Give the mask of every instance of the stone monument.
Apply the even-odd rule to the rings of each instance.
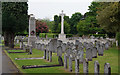
[[[59,39],[63,39],[61,40],[66,39],[66,35],[64,33],[64,15],[66,14],[63,13],[63,9],[61,14],[60,12],[61,20],[61,34],[59,34]]]
[[[32,45],[33,48],[35,46],[36,36],[36,29],[35,20],[36,22],[34,15],[32,14],[30,14],[29,23],[29,32],[28,45]]]

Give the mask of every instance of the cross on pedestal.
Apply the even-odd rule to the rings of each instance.
[[[61,14],[60,12],[61,20],[61,34],[64,34],[64,18],[65,14],[63,13],[63,9]]]

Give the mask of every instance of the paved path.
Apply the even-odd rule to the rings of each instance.
[[[20,73],[19,69],[16,68],[16,67],[10,59],[2,49],[2,73]]]

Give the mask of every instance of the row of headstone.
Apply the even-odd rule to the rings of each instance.
[[[53,39],[48,44],[40,44],[40,43],[36,43],[36,48],[42,50],[42,51],[45,51],[44,55],[46,56],[47,53],[45,52],[50,51],[51,55],[52,55],[52,51],[53,53],[57,53],[58,56],[62,56],[62,53],[65,53],[68,57],[70,54],[72,57],[79,57],[81,59],[80,62],[83,62],[84,48],[86,49],[86,57],[89,61],[92,61],[92,58],[96,58],[97,57],[97,51],[99,56],[103,56],[103,51],[105,50],[103,49],[103,45],[101,45],[96,43],[96,48],[95,45],[94,46],[92,42],[89,43],[86,43],[85,41],[83,45],[81,42],[78,41],[77,39],[75,43],[75,45],[73,43],[67,42],[67,44],[66,43],[62,43],[62,41],[61,40]],[[47,51],[46,50],[45,48],[47,48]],[[47,48],[47,46],[49,47]]]
[[[52,59],[52,52],[57,53],[57,57],[58,56],[60,61],[62,61],[62,53],[64,53],[64,68],[67,69],[68,67],[67,58],[69,61],[69,71],[72,71],[72,62],[74,59],[75,63],[75,72],[78,73],[79,73],[79,63],[81,63],[82,61],[84,68],[83,66],[83,71],[84,73],[88,73],[88,61],[92,61],[92,58],[96,58],[97,57],[97,53],[98,51],[98,55],[103,55],[104,48],[103,50],[103,44],[99,43],[101,42],[95,43],[95,46],[92,42],[88,43],[84,42],[84,44],[80,42],[77,39],[75,43],[75,44],[68,42],[67,43],[67,44],[62,42],[61,40],[53,39],[51,41],[46,44],[36,43],[36,48],[40,49],[40,50],[44,51],[44,59],[46,59],[50,61],[51,63]],[[97,62],[95,62],[95,73],[99,73],[99,63]],[[86,56],[85,60],[83,57],[84,53],[84,47],[86,50]],[[105,67],[105,74],[106,72],[106,71],[111,72],[109,71],[108,71],[109,69],[107,71],[107,68],[109,67]],[[63,62],[60,63],[63,65]],[[108,45],[107,46],[108,48]]]
[[[88,70],[89,64],[89,63],[87,59],[83,59],[83,72],[86,74],[90,73],[89,72],[89,68]],[[95,61],[94,64],[94,71],[95,75],[99,75],[100,71],[100,66],[98,62],[99,61]],[[105,63],[104,68],[104,72],[106,75],[110,75],[111,73],[111,68],[109,63]],[[65,69],[69,68],[70,73],[71,72],[73,71],[72,66],[72,60],[70,56],[69,58],[69,67],[67,65],[67,61],[64,61],[64,67]],[[79,59],[75,58],[75,73],[80,73],[79,70]],[[65,55],[65,57],[66,57],[66,56]]]

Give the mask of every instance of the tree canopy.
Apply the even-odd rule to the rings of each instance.
[[[70,32],[70,33],[75,34],[77,34],[77,29],[76,31],[77,27],[77,23],[82,19],[82,14],[79,12],[77,12],[73,14],[72,15],[69,22],[71,31]]]
[[[101,5],[100,6],[99,11],[96,12],[98,13],[97,18],[98,22],[106,31],[111,32],[120,32],[120,22],[119,24],[120,20],[120,9],[119,11],[120,7],[120,3],[118,2],[103,2],[99,4]]]
[[[2,2],[2,30],[4,35],[5,41],[5,45],[10,47],[14,47],[14,36],[19,32],[24,32],[24,30],[26,30],[29,25],[28,24],[28,17],[27,12],[28,14],[27,9],[28,11],[28,6],[27,2]]]
[[[118,47],[120,51],[120,10],[119,11],[120,7],[120,2],[101,2],[100,5],[101,6],[97,12],[98,13],[97,18],[98,22],[101,26],[103,28],[108,32],[112,32],[116,33],[116,37],[118,41],[118,45],[119,45]]]

